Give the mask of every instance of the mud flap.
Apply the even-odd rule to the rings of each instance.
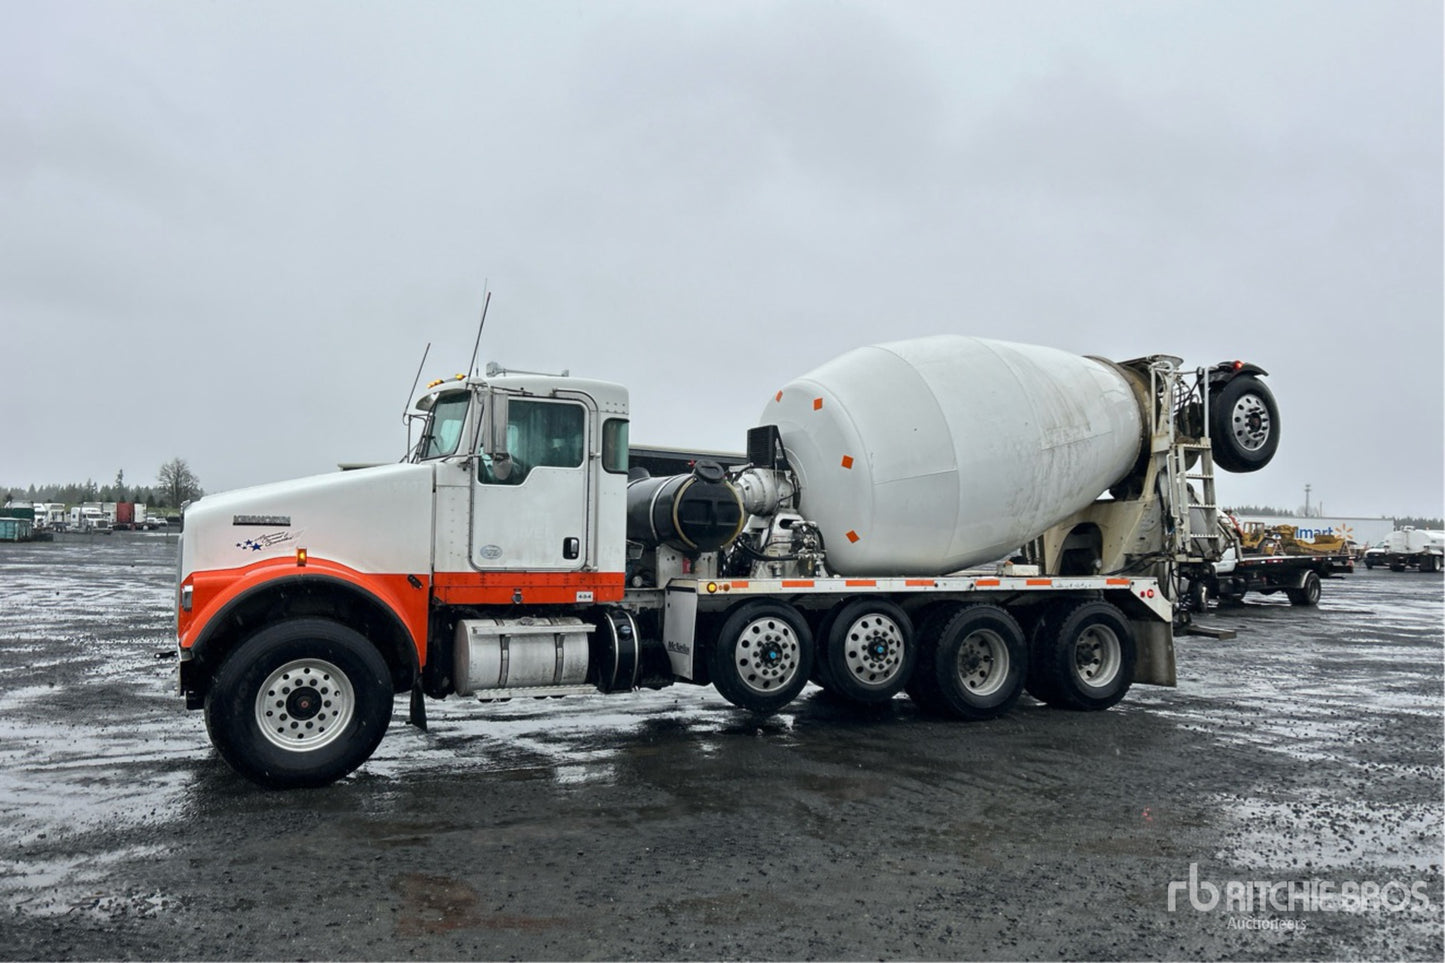
[[[664,631],[664,643],[673,674],[677,677],[690,680],[695,679],[696,620],[698,605],[698,597],[696,585],[692,583],[674,582],[668,586],[665,598]]]
[[[1171,623],[1151,619],[1147,620],[1132,619],[1130,624],[1135,636],[1136,646],[1136,658],[1133,683],[1173,687],[1177,685],[1175,656]]]
[[[420,679],[411,688],[410,697],[410,712],[408,722],[423,732],[427,731],[427,721],[425,707],[425,699],[422,689]]]

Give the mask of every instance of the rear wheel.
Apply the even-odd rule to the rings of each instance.
[[[1083,710],[1104,710],[1121,700],[1131,685],[1136,658],[1136,645],[1130,624],[1115,606],[1103,601],[1084,601],[1066,609],[1060,609],[1042,621],[1035,642],[1039,663],[1035,674],[1037,689],[1030,687],[1034,695],[1053,706]]]
[[[1302,583],[1298,588],[1287,589],[1286,594],[1291,604],[1298,606],[1313,606],[1318,604],[1321,596],[1321,579],[1316,572],[1311,571],[1306,573]]]
[[[1002,608],[984,603],[946,609],[929,618],[936,635],[926,640],[908,692],[926,709],[972,720],[992,719],[1005,714],[1017,701],[1023,689],[1028,660],[1022,631],[1015,619]]]
[[[806,621],[796,609],[786,604],[763,600],[752,600],[738,605],[725,616],[711,647],[709,667],[712,683],[721,695],[736,706],[756,712],[767,713],[777,711],[793,700],[807,683],[813,660],[813,638]]]
[[[325,618],[290,619],[261,630],[236,649],[222,665],[204,703],[207,727],[217,751],[233,768],[255,782],[273,789],[324,786],[350,773],[369,758],[384,735],[392,713],[394,694],[390,670],[379,652],[359,632]]]
[[[896,604],[882,599],[859,598],[845,603],[830,612],[821,625],[815,679],[832,693],[854,702],[871,703],[887,701],[901,691],[912,673],[917,656],[916,638],[910,618]]]

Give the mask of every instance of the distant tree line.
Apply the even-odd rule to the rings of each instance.
[[[75,505],[87,502],[140,502],[150,507],[178,509],[185,503],[205,494],[199,479],[184,459],[175,458],[159,467],[155,483],[148,485],[130,485],[126,483],[124,469],[118,470],[113,482],[100,486],[90,479],[82,483],[30,485],[26,488],[0,489],[3,501],[54,502]]]
[[[1241,505],[1225,509],[1225,511],[1238,515],[1297,517],[1305,517],[1301,511],[1269,506]],[[1436,530],[1445,529],[1445,521],[1440,518],[1414,517],[1381,515],[1380,518],[1394,518],[1398,527],[1410,526],[1419,529],[1431,529]]]

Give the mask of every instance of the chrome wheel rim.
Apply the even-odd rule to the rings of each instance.
[[[1247,451],[1257,451],[1265,445],[1269,438],[1271,427],[1269,412],[1260,396],[1247,392],[1236,401],[1231,414],[1231,426],[1234,438],[1241,448]]]
[[[740,682],[757,693],[769,694],[782,689],[795,678],[801,666],[802,645],[792,626],[782,619],[775,617],[763,617],[752,620],[743,627],[734,643],[734,663]]]
[[[254,707],[257,726],[268,742],[281,749],[296,752],[314,751],[332,743],[343,734],[356,712],[355,691],[344,673],[333,664],[320,659],[309,658],[288,662],[272,672],[258,690]]]
[[[890,684],[902,669],[905,642],[902,629],[894,620],[883,614],[870,613],[853,620],[843,637],[844,664],[850,677],[861,685],[878,688]]]
[[[1075,670],[1078,678],[1082,684],[1091,688],[1103,688],[1112,684],[1118,675],[1122,664],[1122,647],[1116,634],[1106,626],[1094,625],[1086,628],[1079,636],[1075,645]]]
[[[1001,636],[992,630],[980,629],[967,636],[960,645],[956,661],[956,672],[964,688],[975,696],[990,696],[999,691],[1005,684],[1010,668],[1010,659],[1007,646]]]

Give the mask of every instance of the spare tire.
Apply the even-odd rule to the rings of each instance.
[[[1270,463],[1277,449],[1279,437],[1279,420],[1276,402],[1268,388],[1255,375],[1240,375],[1227,382],[1211,400],[1211,446],[1215,464],[1226,471],[1244,473],[1256,471]]]

